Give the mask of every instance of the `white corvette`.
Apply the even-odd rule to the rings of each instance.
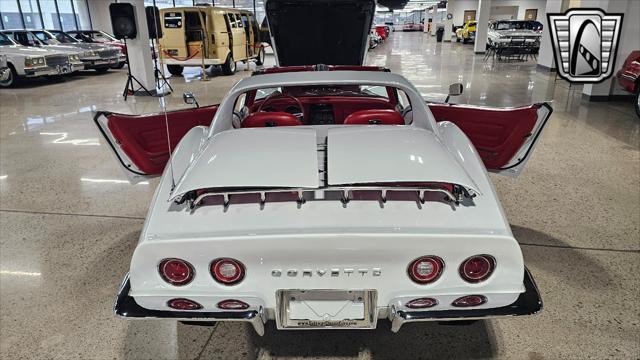
[[[486,170],[512,175],[519,175],[552,110],[546,103],[511,109],[425,103],[416,88],[401,76],[376,68],[358,66],[367,47],[367,31],[359,37],[358,63],[348,66],[288,66],[261,71],[237,83],[219,105],[141,116],[100,112],[93,118],[125,169],[137,178],[163,174],[115,305],[116,314],[128,318],[169,318],[182,321],[248,321],[262,335],[266,321],[275,320],[278,329],[375,329],[378,319],[389,319],[395,332],[406,322],[480,319],[488,317],[535,314],[543,305]],[[300,65],[294,55],[284,56],[276,41],[275,48],[281,65]],[[276,1],[281,7],[296,6],[294,2]],[[374,2],[348,0],[343,3],[369,4]],[[173,151],[169,158],[167,138]]]

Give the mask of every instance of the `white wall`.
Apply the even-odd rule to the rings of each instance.
[[[547,0],[492,0],[492,7],[513,6],[518,7],[517,15],[516,19],[524,19],[526,9],[538,9],[538,13],[537,17],[538,21],[547,16],[545,11]],[[478,10],[478,0],[455,0],[455,5],[453,15],[453,20],[455,25],[462,25],[464,22],[464,10]],[[548,0],[551,1],[560,1],[558,0]]]
[[[92,0],[88,2],[92,25],[94,30],[100,30],[113,34],[111,23],[109,9],[109,4],[116,1],[110,0]]]
[[[478,5],[478,0],[455,0],[455,5],[453,15],[453,22],[455,26],[460,26],[464,24],[464,10],[476,10],[477,13]]]

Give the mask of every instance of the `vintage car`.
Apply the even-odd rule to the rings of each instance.
[[[11,69],[8,67],[7,56],[3,54],[0,54],[0,83],[7,81],[10,77],[11,75]]]
[[[124,61],[124,56],[118,47],[94,43],[83,43],[62,31],[58,30],[31,30],[31,33],[35,35],[40,41],[47,45],[60,45],[69,46],[75,48],[81,52],[81,60],[84,64],[86,69],[92,69],[101,72],[106,72],[111,68],[118,65],[122,61]]]
[[[264,48],[269,44],[260,42],[260,33],[258,24],[253,13],[245,10],[204,6],[180,7],[168,8],[160,10],[163,35],[160,40],[161,51],[159,55],[171,74],[176,76],[181,75],[185,66],[221,66],[223,74],[230,75],[236,72],[236,61],[254,61],[258,65],[263,65],[265,54]]]
[[[516,46],[522,47],[523,46],[534,48],[537,55],[540,45],[540,41],[542,36],[541,32],[534,30],[533,29],[529,21],[517,20],[499,20],[490,23],[489,25],[487,43],[487,47],[495,47],[493,48]]]
[[[425,26],[421,23],[416,23],[413,21],[405,21],[404,25],[403,23],[402,31],[423,31],[423,26]]]
[[[337,7],[321,9],[343,17],[350,43],[360,44],[334,53],[351,60],[340,66],[306,65],[307,54],[291,53],[279,44],[287,40],[273,36],[280,67],[262,70],[238,82],[219,105],[199,107],[190,93],[184,99],[198,107],[150,115],[128,115],[97,111],[93,119],[121,165],[134,180],[162,175],[129,267],[115,301],[115,314],[130,319],[170,319],[187,322],[248,321],[261,336],[267,320],[275,321],[278,329],[374,329],[379,319],[390,319],[394,333],[406,322],[460,320],[533,314],[541,310],[542,301],[486,171],[515,176],[521,172],[552,111],[547,103],[504,109],[442,103],[427,104],[410,81],[383,68],[361,66],[367,46],[368,30],[375,7],[374,1],[336,0]],[[275,3],[286,13],[318,10],[323,1],[267,0],[267,8]],[[287,27],[286,19],[268,11],[269,23]],[[462,87],[459,83],[450,89],[452,96],[461,93]]]
[[[378,34],[383,41],[387,39],[391,31],[389,26],[387,25],[374,25],[375,32]]]
[[[369,49],[373,49],[383,42],[383,38],[380,36],[376,30],[372,29],[370,32],[369,39]]]
[[[10,30],[0,30],[0,32],[6,35],[16,43],[27,47],[38,48],[43,48],[61,53],[66,53],[67,55],[79,58],[83,65],[79,70],[85,70],[86,65],[82,58],[86,59],[89,53],[75,47],[71,46],[54,43],[48,44],[40,40],[32,30],[19,29],[15,30],[8,29]]]
[[[626,91],[627,91],[635,95],[634,106],[637,114],[640,118],[640,50],[633,50],[626,59],[621,69],[617,72],[616,77],[620,86]]]
[[[16,43],[4,33],[0,32],[0,54],[6,57],[7,65],[9,72],[3,71],[0,77],[0,87],[10,87],[15,85],[19,82],[21,78],[28,78],[44,76],[54,76],[67,74],[85,68],[78,55],[37,47],[28,47]]]
[[[475,41],[476,28],[477,22],[475,21],[468,21],[463,26],[456,29],[456,43],[461,41],[466,44],[466,43]]]
[[[120,58],[120,62],[112,67],[118,69],[123,68],[126,63],[126,58],[127,48],[125,44],[121,41],[117,39],[112,35],[103,31],[95,30],[73,30],[66,32],[79,41],[86,43],[94,43],[108,45],[118,47],[123,55],[124,56]]]

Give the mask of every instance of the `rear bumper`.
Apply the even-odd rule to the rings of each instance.
[[[263,308],[243,311],[213,312],[164,311],[160,310],[152,310],[144,308],[137,304],[133,297],[129,296],[130,286],[129,275],[127,274],[124,279],[117,296],[114,308],[116,315],[127,318],[137,319],[148,318],[186,320],[215,321],[239,321],[251,323],[256,332],[261,336],[264,334],[264,326],[266,319]]]
[[[478,320],[488,318],[527,315],[532,315],[541,311],[543,304],[537,287],[529,271],[525,267],[524,282],[525,291],[520,295],[515,302],[510,305],[496,308],[461,310],[417,311],[398,310],[393,304],[388,308],[378,308],[378,313],[386,311],[391,322],[391,330],[396,333],[404,323],[412,322],[435,321]],[[262,306],[241,311],[207,312],[174,311],[154,310],[143,308],[135,302],[134,298],[129,295],[130,289],[129,275],[127,274],[124,279],[117,295],[114,310],[117,315],[125,318],[138,319],[146,318],[206,321],[239,321],[251,323],[258,335],[264,335],[264,325],[267,320],[265,310]]]
[[[536,314],[542,310],[543,304],[537,287],[529,271],[525,268],[524,280],[525,292],[522,293],[513,304],[504,307],[485,309],[425,311],[413,311],[397,310],[392,306],[389,312],[389,319],[392,323],[391,330],[396,333],[404,323],[412,322],[433,321],[478,320],[497,317],[528,315]]]

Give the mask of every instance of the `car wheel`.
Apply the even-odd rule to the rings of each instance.
[[[170,74],[174,76],[181,76],[183,71],[183,66],[179,65],[167,65],[167,68]]]
[[[232,75],[235,73],[236,69],[236,63],[231,54],[229,54],[226,61],[222,66],[222,70],[224,75]]]
[[[105,73],[111,68],[109,67],[101,67],[99,68],[95,68],[94,70],[99,73]]]
[[[460,38],[456,37],[456,42],[459,43],[460,42]]]
[[[265,55],[264,48],[260,46],[258,54],[255,61],[256,65],[263,65],[264,63]]]
[[[8,66],[10,70],[9,75],[7,79],[3,81],[0,81],[0,87],[6,88],[14,86],[19,83],[20,79],[12,65],[9,64]]]
[[[635,110],[638,117],[640,118],[640,84],[638,84],[637,87],[635,95]]]
[[[467,38],[463,38],[463,44],[467,44],[468,43],[468,39]]]
[[[126,63],[126,62],[122,61],[124,62],[121,62],[111,67],[114,69],[122,69]]]

